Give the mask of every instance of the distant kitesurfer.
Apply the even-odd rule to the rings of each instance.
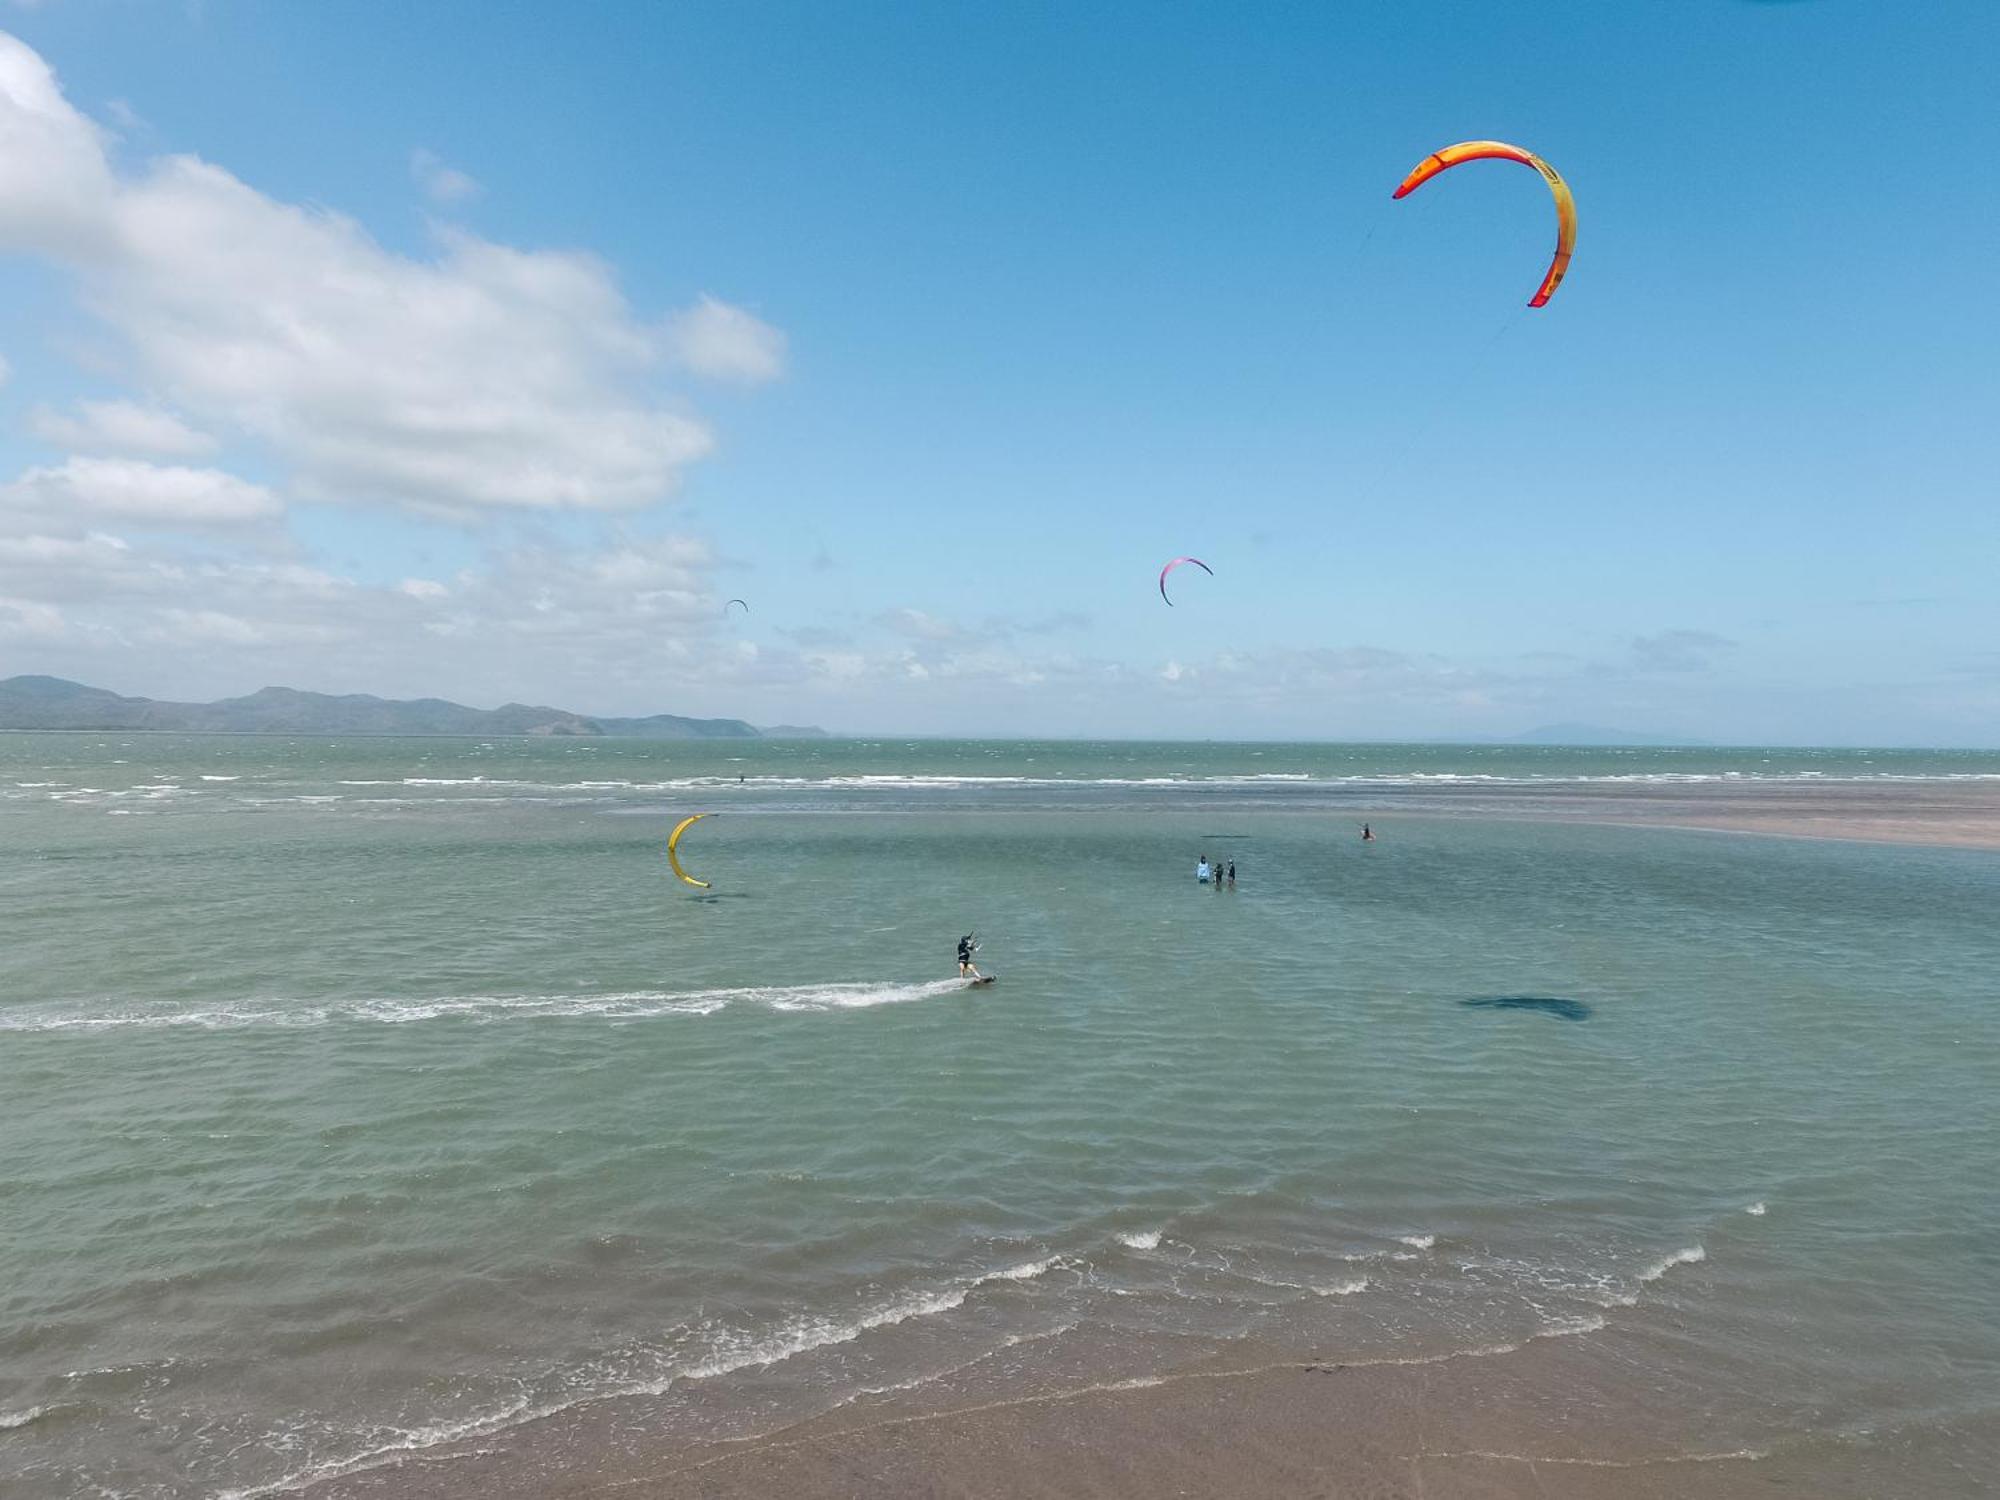
[[[1371,827],[1365,822],[1362,829],[1361,838],[1363,842],[1369,842],[1374,841],[1374,837]]]
[[[960,979],[978,979],[982,977],[973,962],[973,956],[978,947],[975,934],[968,933],[959,939],[957,955]]]

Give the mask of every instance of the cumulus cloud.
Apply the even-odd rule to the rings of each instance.
[[[412,152],[410,166],[412,177],[432,202],[441,206],[451,206],[476,198],[483,190],[480,184],[468,174],[447,164],[431,150],[419,148]]]
[[[338,639],[338,632],[324,626],[314,627],[253,622],[240,616],[212,609],[191,610],[177,607],[161,611],[149,633],[150,638],[167,644],[201,646],[245,646],[292,645]]]
[[[808,625],[793,627],[781,627],[777,633],[802,647],[846,646],[853,644],[854,637],[851,632],[835,627]]]
[[[95,401],[80,401],[72,415],[39,405],[29,416],[30,432],[43,441],[72,451],[177,458],[207,456],[219,447],[214,438],[195,430],[169,412],[125,400]]]
[[[113,165],[106,132],[68,103],[43,58],[16,39],[0,35],[0,248],[37,256],[63,269],[143,387],[218,435],[255,440],[292,473],[292,487],[313,499],[393,502],[458,516],[489,508],[623,509],[648,505],[670,494],[682,469],[712,449],[709,429],[655,387],[663,363],[735,379],[768,379],[781,366],[783,337],[748,314],[707,297],[662,329],[634,315],[606,265],[584,252],[519,249],[444,229],[428,259],[391,253],[344,215],[271,199],[213,164],[188,156],[165,156],[129,173]]]
[[[669,320],[669,338],[678,361],[695,373],[713,378],[755,384],[775,379],[783,373],[785,350],[784,334],[745,311],[705,295],[693,306]]]
[[[917,639],[936,642],[962,639],[969,633],[953,622],[917,609],[905,607],[886,611],[876,617],[877,623],[898,634]]]
[[[75,457],[58,466],[34,468],[0,490],[0,505],[11,510],[72,519],[103,518],[179,528],[237,525],[274,518],[282,508],[271,491],[216,469],[158,465],[138,460]]]
[[[57,639],[65,632],[65,622],[61,611],[54,607],[34,601],[0,596],[0,640],[30,641]]]

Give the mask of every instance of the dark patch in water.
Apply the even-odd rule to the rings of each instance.
[[[1567,1021],[1583,1021],[1593,1013],[1591,1007],[1583,1002],[1573,999],[1535,996],[1486,996],[1463,1000],[1460,1004],[1469,1007],[1537,1011]]]

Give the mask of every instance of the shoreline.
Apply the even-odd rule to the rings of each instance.
[[[1397,1359],[1278,1359],[1259,1365],[1187,1366],[1155,1376],[1110,1380],[926,1410],[888,1396],[872,1411],[843,1406],[751,1438],[689,1443],[646,1430],[656,1398],[614,1397],[291,1490],[314,1500],[393,1495],[400,1500],[522,1500],[553,1494],[596,1500],[1000,1500],[1031,1496],[1150,1500],[1159,1495],[1268,1497],[1277,1500],[1721,1500],[1785,1493],[1835,1500],[1922,1493],[1930,1500],[1971,1500],[2000,1458],[2000,1410],[1901,1425],[1881,1434],[1815,1430],[1705,1442],[1696,1402],[1666,1415],[1642,1379],[1648,1335],[1634,1333]]]
[[[1710,783],[1694,791],[1683,785],[1604,787],[1580,782],[1560,787],[1428,788],[1416,798],[1357,801],[1354,806],[1380,815],[1452,818],[1483,816],[1515,822],[1545,820],[1614,826],[1957,849],[2000,850],[2000,783],[1757,782],[1740,784]]]

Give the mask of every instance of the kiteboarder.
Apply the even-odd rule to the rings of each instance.
[[[1369,824],[1364,823],[1361,834],[1361,840],[1364,842],[1373,842],[1375,837]]]
[[[976,934],[968,933],[958,941],[957,957],[960,979],[978,979],[982,977],[973,962],[973,956],[977,949]]]

